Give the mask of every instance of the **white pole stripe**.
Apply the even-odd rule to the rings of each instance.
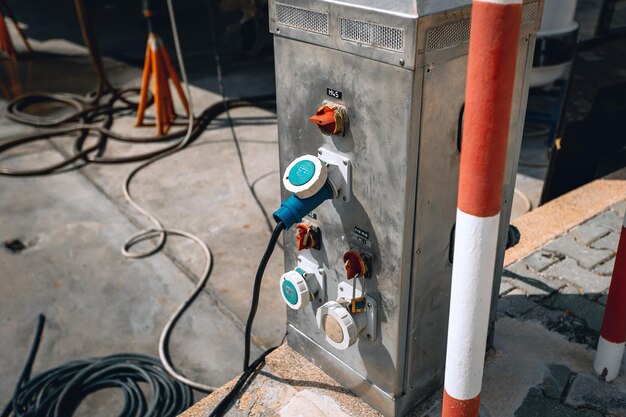
[[[482,218],[467,214],[457,209],[450,309],[445,377],[445,388],[448,394],[457,400],[466,400],[474,398],[480,394],[481,390],[493,280],[500,215]]]
[[[599,341],[594,363],[594,368],[598,375],[602,375],[606,369],[605,381],[611,381],[617,377],[620,369],[625,347],[625,343],[613,343],[604,339],[601,335]]]

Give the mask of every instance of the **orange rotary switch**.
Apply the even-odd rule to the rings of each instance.
[[[315,115],[309,118],[309,120],[316,124],[322,133],[326,135],[338,135],[343,136],[345,132],[345,126],[347,118],[345,108],[331,103],[326,103],[319,108],[318,108]]]
[[[299,223],[297,227],[296,237],[297,247],[299,251],[306,249],[320,249],[321,239],[321,232],[319,227],[314,226],[307,223]]]
[[[369,261],[368,257],[358,250],[348,250],[343,256],[343,260],[347,276],[347,279],[349,279],[361,277],[365,277],[368,273],[368,263]]]

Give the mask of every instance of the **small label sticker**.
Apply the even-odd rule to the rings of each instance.
[[[360,243],[362,245],[368,248],[372,247],[371,246],[370,242],[366,239],[360,237],[356,235],[354,237],[356,241]]]
[[[330,97],[337,99],[342,99],[342,92],[331,88],[327,88],[327,95]]]
[[[354,232],[356,235],[365,239],[369,239],[369,234],[368,232],[357,227],[354,227]]]

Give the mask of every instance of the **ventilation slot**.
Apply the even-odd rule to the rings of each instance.
[[[404,50],[404,33],[402,29],[380,25],[372,23],[350,19],[340,18],[341,35],[341,39],[380,48],[401,52]]]
[[[471,19],[465,19],[428,29],[427,35],[427,45],[426,50],[429,51],[446,48],[458,45],[469,40]]]
[[[329,15],[326,13],[318,12],[277,3],[276,8],[277,21],[279,24],[306,31],[325,35],[329,35]]]
[[[522,25],[533,23],[535,22],[538,14],[538,9],[539,5],[537,1],[532,3],[528,3],[523,5],[522,10]]]
[[[427,34],[427,40],[426,51],[430,51],[452,47],[463,43],[469,41],[471,21],[469,18],[428,29]],[[523,4],[522,11],[522,25],[535,22],[537,17],[539,4],[538,2]]]

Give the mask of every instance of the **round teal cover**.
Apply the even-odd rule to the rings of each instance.
[[[295,305],[297,304],[298,298],[297,291],[294,285],[290,282],[286,280],[284,280],[282,286],[282,290],[284,295],[286,299],[290,304]]]
[[[307,160],[303,160],[294,165],[291,169],[288,176],[289,182],[295,186],[300,186],[305,184],[312,179],[315,173],[315,164],[311,161]]]

